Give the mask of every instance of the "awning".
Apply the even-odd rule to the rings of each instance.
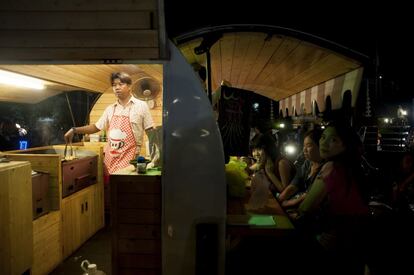
[[[316,102],[319,110],[324,112],[325,108],[326,99],[329,95],[332,105],[332,109],[341,109],[343,96],[346,91],[350,91],[352,95],[352,107],[355,106],[362,78],[363,68],[361,67],[352,71],[317,85],[279,101],[279,113],[282,112],[283,116],[287,115],[291,116],[296,114],[299,115],[311,114],[313,109],[311,105]]]

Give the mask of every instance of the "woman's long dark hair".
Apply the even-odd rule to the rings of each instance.
[[[310,130],[305,133],[304,135],[304,139],[308,137],[319,147],[319,141],[321,137],[322,133],[323,132],[319,129],[315,128],[315,129]]]
[[[350,186],[353,180],[355,181],[364,199],[367,199],[367,187],[365,183],[365,179],[363,170],[362,165],[362,157],[363,145],[361,140],[359,136],[355,130],[348,124],[340,121],[330,122],[327,127],[331,127],[335,129],[338,136],[342,141],[345,148],[344,152],[330,159],[330,160],[334,162],[334,167],[339,165],[343,166],[346,172],[346,181]]]
[[[255,149],[263,149],[266,154],[266,156],[271,158],[274,163],[280,155],[278,151],[278,149],[276,145],[276,139],[270,134],[266,133],[264,134],[260,134],[260,135],[257,139],[252,146],[252,150]]]

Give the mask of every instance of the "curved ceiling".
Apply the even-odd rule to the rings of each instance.
[[[153,64],[107,65],[103,64],[97,65],[82,65],[0,65],[1,69],[41,79],[45,81],[46,90],[35,90],[27,88],[20,88],[8,85],[0,85],[0,101],[5,101],[25,103],[37,103],[49,97],[65,91],[82,90],[103,93],[110,87],[109,78],[111,73],[121,71],[129,73],[131,75],[137,75],[150,76],[162,83],[162,64]]]
[[[210,47],[212,86],[212,91],[216,90],[224,80],[228,82],[234,87],[249,90],[275,100],[283,99],[326,81],[351,71],[362,66],[362,61],[346,56],[339,51],[340,45],[334,44],[336,49],[332,50],[286,34],[278,34],[267,31],[240,31],[234,30],[221,33],[217,36],[218,40]],[[191,35],[181,36],[186,39],[177,39],[178,46],[187,60],[191,64],[196,63],[206,66],[206,54],[196,55],[195,50],[199,51],[206,41],[202,45],[203,37],[208,37],[208,31],[200,35],[195,35],[191,40]],[[329,41],[323,41],[327,45]]]

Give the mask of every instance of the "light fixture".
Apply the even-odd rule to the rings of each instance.
[[[291,156],[296,154],[297,150],[296,146],[293,144],[286,144],[284,148],[284,150],[286,155],[290,155]]]
[[[26,76],[8,71],[0,70],[0,83],[5,84],[16,86],[41,90],[45,88],[45,86],[42,80],[31,77]]]

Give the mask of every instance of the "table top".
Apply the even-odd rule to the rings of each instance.
[[[132,165],[130,165],[120,170],[112,174],[115,175],[135,175],[154,176],[160,176],[161,174],[161,170],[157,169],[147,169],[147,172],[142,174],[138,174],[135,167]]]
[[[244,198],[228,198],[227,203],[227,230],[228,234],[245,235],[276,235],[280,236],[293,231],[294,227],[287,215],[278,202],[269,191],[269,193],[267,202],[264,207],[255,209],[251,208],[248,203],[250,196],[250,192],[248,189]]]

